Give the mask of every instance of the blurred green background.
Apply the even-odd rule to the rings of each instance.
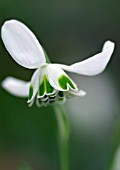
[[[87,97],[76,99],[69,101],[65,104],[66,114],[68,114],[71,126],[70,147],[70,161],[71,169],[84,170],[106,170],[108,165],[112,148],[112,144],[116,123],[119,117],[120,108],[119,104],[120,92],[120,49],[120,1],[106,0],[80,0],[58,1],[52,0],[48,1],[44,0],[0,0],[0,25],[2,26],[5,20],[12,19],[17,19],[25,23],[35,34],[48,53],[51,61],[59,63],[71,64],[77,61],[83,60],[100,51],[103,43],[108,39],[114,41],[116,44],[116,48],[113,56],[105,72],[98,76],[94,77],[86,77],[69,74],[82,90],[83,89],[87,91]],[[59,165],[57,145],[57,127],[56,116],[52,107],[42,108],[38,108],[35,106],[28,108],[25,99],[15,97],[9,94],[0,87],[0,170],[16,170],[19,165],[23,162],[27,162],[33,170],[59,170]],[[24,80],[29,81],[34,70],[29,70],[21,67],[13,61],[7,52],[1,40],[0,43],[0,83],[5,77],[10,75]]]

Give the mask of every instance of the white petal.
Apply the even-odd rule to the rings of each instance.
[[[62,91],[68,91],[70,89],[74,90],[78,90],[76,85],[64,71],[56,64],[48,64],[47,69],[47,73],[49,81],[52,87],[53,87],[57,90]],[[69,79],[64,81],[64,78],[67,79]]]
[[[86,94],[86,92],[82,90],[76,91],[68,90],[70,91],[65,92],[65,95],[68,99],[76,97],[84,97]]]
[[[77,97],[77,96],[80,97],[78,96],[82,97],[86,95],[86,92],[82,90],[77,91],[73,91],[71,90],[67,93],[71,93],[69,94],[73,95]]]
[[[104,70],[108,63],[114,50],[114,46],[115,46],[113,42],[109,41],[108,41],[104,44],[102,52],[95,55],[81,62],[76,63],[70,66],[68,66],[60,64],[59,65],[62,69],[75,73],[83,75],[91,76],[99,74]]]
[[[31,79],[30,85],[32,86],[33,90],[33,95],[28,99],[28,103],[30,103],[35,97],[38,91],[39,87],[39,82],[41,71],[41,67],[35,71]],[[29,88],[29,90],[30,90],[30,89]],[[29,92],[30,94],[30,91]]]
[[[7,91],[12,94],[19,97],[27,97],[29,93],[29,88],[30,84],[31,83],[27,82],[11,77],[7,77],[2,83],[2,87]]]
[[[16,20],[8,20],[10,21],[6,21],[2,27],[1,33],[2,39],[6,48],[12,57],[17,63],[26,68],[32,69],[37,68],[41,65],[45,63],[47,63],[46,62],[43,50],[40,44],[34,34],[22,23]]]

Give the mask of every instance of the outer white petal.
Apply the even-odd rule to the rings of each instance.
[[[57,90],[62,91],[68,91],[70,87],[68,83],[67,85],[67,89],[65,89],[61,88],[59,82],[58,83],[59,78],[63,75],[67,77],[70,79],[70,80],[74,85],[75,89],[73,90],[78,90],[76,85],[70,78],[71,77],[68,77],[68,75],[56,64],[48,64],[47,69],[47,73],[49,81],[52,87],[53,87]]]
[[[105,43],[103,47],[102,52],[99,53],[81,62],[76,63],[70,66],[68,66],[60,64],[59,65],[62,69],[75,73],[83,75],[92,76],[99,74],[104,70],[108,63],[114,50],[114,46],[115,46],[113,42],[109,41],[105,42]]]
[[[22,23],[16,20],[8,20],[10,21],[6,21],[2,27],[1,33],[2,39],[6,48],[12,57],[17,63],[26,68],[32,69],[37,68],[41,65],[45,63],[47,63],[46,62],[43,50],[40,44],[34,34]]]
[[[11,77],[7,77],[2,83],[2,87],[7,91],[12,94],[19,97],[28,97],[29,92],[29,88],[30,84],[31,83],[27,82]]]

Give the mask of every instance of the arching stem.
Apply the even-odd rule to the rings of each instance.
[[[64,111],[63,107],[61,105],[58,105],[54,106],[54,107],[57,119],[58,125],[58,144],[59,152],[60,166],[60,170],[69,170],[69,155],[68,151],[69,149],[68,150],[69,134],[70,133],[69,122],[67,116]]]

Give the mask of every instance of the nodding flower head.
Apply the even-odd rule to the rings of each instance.
[[[55,64],[47,63],[46,60],[44,51],[42,47],[33,33],[28,27],[19,21],[15,20],[6,21],[2,27],[1,34],[3,42],[7,50],[10,54],[13,59],[20,65],[26,68],[31,69],[36,69],[32,77],[30,82],[26,82],[12,77],[7,77],[2,83],[3,88],[14,95],[22,97],[28,97],[28,103],[30,107],[36,100],[37,106],[46,106],[49,104],[60,103],[64,103],[67,98],[78,96],[85,96],[86,92],[78,88],[74,81],[64,72],[64,70],[69,72],[76,73],[82,75],[93,76],[101,73],[106,67],[109,61],[114,50],[114,43],[110,41],[106,41],[101,52],[83,61],[73,64],[69,66],[62,64]]]

